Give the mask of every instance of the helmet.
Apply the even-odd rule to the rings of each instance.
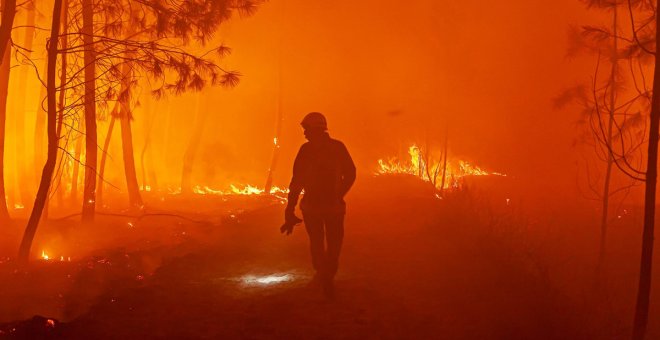
[[[327,130],[327,122],[325,117],[321,113],[317,112],[311,112],[305,116],[301,123],[301,124],[304,129],[317,128],[324,130]]]

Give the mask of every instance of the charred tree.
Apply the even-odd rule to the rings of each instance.
[[[56,130],[57,109],[56,96],[56,71],[58,51],[58,40],[60,29],[60,25],[62,6],[62,0],[54,0],[53,18],[52,21],[50,38],[47,45],[48,55],[47,90],[48,98],[48,121],[47,125],[48,141],[48,154],[46,163],[44,166],[40,183],[35,200],[19,249],[19,260],[24,263],[28,262],[31,247],[48,195],[56,162],[58,144]]]
[[[123,69],[124,78],[122,82],[119,117],[121,134],[122,151],[127,188],[129,196],[129,203],[131,207],[140,209],[143,207],[143,203],[139,188],[135,163],[131,122],[132,120],[130,80],[133,76],[129,64],[124,64]],[[127,58],[131,58],[129,55]]]
[[[40,177],[38,165],[39,166],[44,163],[46,151],[45,152],[46,121],[47,115],[46,108],[44,107],[47,95],[45,86],[40,86],[39,100],[37,106],[35,124],[35,144],[33,161],[35,170],[35,179]],[[48,65],[45,61],[42,74],[46,74]]]
[[[644,174],[635,163],[641,164],[644,157],[643,147],[647,137],[645,122],[651,96],[643,74],[635,74],[642,71],[646,62],[646,49],[636,38],[638,32],[633,32],[633,37],[624,37],[625,33],[618,27],[620,8],[627,1],[619,0],[614,1],[582,0],[588,7],[607,11],[611,19],[611,26],[605,27],[586,25],[579,31],[574,32],[572,46],[567,50],[570,56],[583,51],[596,58],[596,66],[589,86],[580,85],[565,92],[557,98],[555,104],[560,108],[570,102],[578,103],[582,110],[578,126],[583,127],[577,140],[583,145],[593,149],[593,153],[585,158],[587,173],[586,180],[590,194],[585,195],[588,199],[599,202],[601,208],[599,217],[600,229],[597,241],[598,245],[595,285],[601,285],[603,270],[606,264],[606,247],[612,201],[619,197],[621,202],[626,198],[630,188],[645,181]],[[594,161],[598,162],[599,171],[595,176],[589,163]],[[633,9],[629,2],[628,10],[634,27]],[[623,62],[630,63],[630,68],[623,73],[624,68],[619,65]],[[601,66],[602,62],[606,57],[609,64],[609,69]],[[603,74],[604,82],[598,79]],[[638,8],[644,10],[644,6]]]
[[[630,0],[609,2],[585,0],[591,7],[612,8],[627,2],[631,28],[631,37],[623,37],[616,28],[616,12],[614,12],[614,31],[585,25],[581,36],[590,38],[585,45],[588,50],[598,55],[598,63],[594,75],[598,76],[602,46],[598,43],[612,39],[629,45],[619,50],[615,42],[606,49],[612,49],[612,67],[609,82],[604,88],[594,79],[591,91],[591,101],[584,100],[585,111],[589,117],[593,117],[593,113],[597,113],[596,123],[591,126],[592,132],[597,144],[608,154],[607,161],[615,166],[622,173],[634,181],[639,181],[645,183],[644,214],[639,280],[633,328],[633,339],[639,340],[645,337],[648,320],[653,248],[655,210],[656,197],[658,150],[658,137],[660,125],[660,62],[652,48],[659,46],[657,9],[660,1],[639,2]],[[617,61],[625,59],[635,66],[630,68],[632,87],[637,94],[625,101],[625,105],[616,106],[617,72]],[[610,183],[602,194],[603,210],[601,221],[607,223],[607,209],[613,193]],[[644,62],[649,59],[653,61],[653,83],[650,90],[643,74]],[[641,158],[645,156],[647,164],[645,172],[635,167],[629,158],[633,152],[639,152]],[[640,112],[649,112],[649,130],[633,129],[639,122],[645,122],[647,118]],[[603,257],[606,232],[606,224],[602,224],[601,235],[601,251],[599,258]],[[635,10],[645,15],[644,23],[638,27],[635,18]],[[638,66],[642,76],[636,76],[634,70]],[[605,123],[601,117],[600,112],[607,112]],[[648,142],[646,153],[641,147]],[[628,112],[634,105],[636,113]],[[608,89],[604,93],[598,91],[602,88]],[[606,111],[601,108],[610,106]],[[652,54],[653,59],[647,57]]]
[[[59,76],[60,85],[61,89],[59,93],[57,104],[58,109],[57,114],[57,119],[56,132],[58,143],[58,150],[62,147],[61,143],[63,142],[62,133],[64,122],[64,115],[66,107],[67,107],[65,87],[67,83],[67,72],[68,60],[66,51],[69,46],[68,26],[69,2],[68,0],[63,0],[62,4],[61,19],[61,31],[62,33],[60,42],[62,50],[61,69]],[[64,190],[61,185],[58,185],[57,196],[58,204],[61,208],[64,204]],[[61,150],[59,154],[60,163],[65,157],[64,152]],[[46,206],[46,217],[48,212],[49,200]],[[61,176],[57,179],[61,182]]]
[[[79,190],[78,186],[80,173],[80,162],[82,155],[82,150],[84,133],[76,138],[75,146],[72,163],[72,168],[71,189],[70,196],[71,204],[74,205],[78,202],[78,198]]]
[[[0,26],[0,55],[4,55],[5,51],[9,48],[12,30],[16,13],[16,0],[2,0],[2,12]]]
[[[2,57],[0,67],[0,197],[0,219],[5,220],[9,219],[6,197],[6,191],[4,171],[4,157],[6,134],[7,103],[8,95],[10,68],[10,45],[11,33],[16,12],[16,0],[2,0],[2,12],[0,26],[0,54]]]
[[[83,52],[85,65],[84,74],[84,111],[85,133],[85,148],[86,152],[85,163],[85,173],[83,194],[82,215],[82,221],[89,222],[94,220],[96,201],[97,152],[96,98],[96,58],[94,47],[93,12],[94,8],[92,0],[82,0],[82,9],[83,23],[82,30],[83,42],[86,47]]]
[[[605,135],[605,142],[611,146],[613,142],[613,133],[615,121],[616,95],[617,89],[616,78],[618,63],[618,43],[617,32],[618,14],[617,5],[615,2],[612,6],[613,15],[612,32],[613,37],[612,42],[612,49],[610,57],[611,61],[609,102],[607,124]],[[602,199],[601,232],[600,238],[598,262],[597,266],[599,270],[603,267],[605,258],[609,211],[611,192],[610,188],[612,177],[612,172],[614,165],[614,159],[612,152],[608,152],[605,167],[605,176],[603,184]]]
[[[656,49],[650,115],[650,119],[648,141],[647,166],[645,179],[644,216],[639,281],[633,331],[633,340],[641,340],[645,338],[648,321],[651,288],[655,213],[658,158],[658,147],[660,123],[660,59],[657,55],[657,48],[660,44],[660,21],[656,10],[654,14],[655,20],[655,37],[654,41]],[[659,8],[660,0],[654,2],[655,9]],[[630,7],[630,0],[628,2]]]
[[[129,193],[129,202],[132,208],[142,208],[143,203],[139,189],[139,184],[138,184],[134,157],[134,153],[132,140],[131,113],[127,108],[127,105],[122,107],[120,121],[121,136],[123,157],[127,188]]]
[[[106,161],[113,132],[114,126],[116,119],[113,112],[111,116],[110,121],[104,143],[102,151],[101,158],[99,166],[99,177],[97,197],[97,202],[102,208],[104,205],[104,191],[105,181],[104,177]],[[114,113],[117,110],[113,110]]]

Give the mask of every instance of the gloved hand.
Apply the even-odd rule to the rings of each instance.
[[[304,221],[303,220],[297,217],[293,212],[288,212],[288,210],[285,214],[285,222],[280,228],[281,233],[288,235],[290,235],[293,231],[293,227],[294,229],[295,225],[299,224]]]

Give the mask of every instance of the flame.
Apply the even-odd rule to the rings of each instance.
[[[239,188],[232,184],[231,187],[231,191],[233,194],[244,195],[251,195],[260,194],[264,193],[265,189],[263,190],[258,188],[251,185],[245,185],[243,189],[239,189]]]
[[[265,189],[250,185],[237,185],[231,184],[229,190],[219,190],[213,189],[208,186],[204,186],[198,185],[193,188],[193,192],[197,194],[204,195],[260,195],[265,193]],[[289,189],[278,188],[280,187],[273,186],[271,189],[271,194],[287,194]]]
[[[41,259],[45,261],[49,261],[53,259],[52,257],[47,254],[45,250],[42,250]],[[59,261],[62,262],[71,262],[71,258],[70,256],[64,257],[66,256],[60,256]],[[56,256],[55,259],[57,258]]]
[[[210,187],[206,186],[200,186],[198,185],[193,188],[193,192],[197,194],[206,195],[206,194],[221,195],[223,194],[223,192],[218,190],[211,189]]]
[[[436,188],[440,189],[459,188],[462,178],[470,176],[506,176],[505,174],[494,172],[488,172],[466,161],[460,160],[448,160],[444,170],[444,161],[441,156],[438,160],[433,160],[423,154],[421,148],[415,145],[411,145],[408,150],[409,159],[404,162],[400,161],[396,158],[390,158],[386,160],[378,159],[379,166],[376,175],[391,174],[406,174],[416,176],[425,181],[432,183]],[[443,184],[443,171],[444,173],[444,187]]]

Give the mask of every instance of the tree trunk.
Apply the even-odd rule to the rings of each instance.
[[[129,194],[129,204],[134,208],[142,208],[143,204],[137,179],[134,156],[131,125],[130,112],[125,112],[121,114],[120,122],[124,167],[127,185],[127,189]],[[123,109],[129,105],[123,105]]]
[[[0,27],[0,55],[4,55],[5,51],[10,48],[9,43],[11,36],[14,20],[16,13],[16,0],[2,0],[2,11]]]
[[[132,134],[131,125],[132,115],[130,107],[131,101],[129,80],[132,75],[129,64],[123,64],[123,70],[124,80],[121,87],[120,92],[128,91],[128,94],[124,96],[120,104],[120,115],[119,115],[121,134],[122,150],[127,188],[129,196],[129,205],[133,208],[142,208],[143,204],[137,179],[134,155]]]
[[[642,246],[638,293],[637,297],[633,333],[633,340],[639,340],[644,339],[648,322],[649,302],[651,286],[653,251],[655,210],[657,175],[658,151],[658,142],[660,123],[660,59],[656,55],[655,59],[653,88],[650,119],[646,178],[645,197],[645,205]],[[656,12],[656,32],[660,32],[660,20],[658,20]],[[660,46],[660,35],[656,33],[656,46]],[[660,0],[656,0],[656,9],[660,4]]]
[[[5,130],[7,106],[8,93],[10,69],[10,49],[6,49],[0,65],[0,221],[8,221],[10,217],[7,206],[6,194],[4,176],[4,149],[6,133]]]
[[[83,136],[79,136],[76,140],[73,158],[73,166],[71,182],[71,189],[70,196],[71,204],[74,205],[78,202],[78,181],[80,165],[82,154],[82,140]]]
[[[48,121],[47,125],[48,137],[48,154],[46,163],[44,167],[36,197],[19,249],[19,260],[24,263],[28,262],[31,247],[48,195],[52,178],[56,163],[57,153],[56,114],[57,110],[56,95],[56,84],[55,80],[57,63],[58,48],[57,43],[60,29],[60,25],[62,5],[62,0],[54,0],[54,6],[51,33],[48,46],[48,63],[47,82],[48,104]]]
[[[103,191],[105,184],[104,173],[107,156],[111,139],[116,118],[111,115],[110,122],[108,127],[108,131],[106,135],[99,166],[99,180],[97,196],[97,200],[98,204],[102,207],[104,206],[103,199]],[[113,109],[113,113],[115,112]]]
[[[46,87],[40,86],[39,100],[36,112],[35,129],[35,143],[34,160],[35,178],[39,178],[39,166],[45,161],[45,150],[46,122],[47,113],[44,107],[44,101],[47,95]],[[45,61],[44,66],[44,70],[42,74],[46,74],[48,65]]]
[[[64,112],[66,105],[66,91],[59,91],[59,98],[57,103],[58,107],[56,132],[58,139],[62,136],[62,131],[64,119]],[[68,48],[68,28],[67,24],[68,20],[68,0],[63,0],[63,8],[61,17],[62,27],[61,26],[62,34],[60,42],[63,49]],[[67,82],[67,69],[68,61],[66,51],[62,56],[61,64],[62,64],[59,77],[60,82],[60,86],[64,87]]]
[[[610,104],[608,115],[608,123],[606,140],[608,153],[602,198],[601,233],[600,237],[599,254],[597,266],[599,273],[604,263],[607,234],[609,209],[610,191],[611,178],[614,161],[612,154],[609,150],[612,146],[612,138],[615,113],[616,97],[616,76],[618,61],[617,51],[618,47],[617,38],[613,38],[613,50],[611,58],[611,66],[610,85],[611,87],[609,100]],[[613,35],[617,37],[617,4],[613,5]]]
[[[192,170],[194,165],[195,157],[199,148],[207,115],[206,111],[202,110],[200,103],[201,94],[198,94],[196,106],[197,106],[196,110],[197,112],[193,132],[184,156],[181,186],[181,193],[190,193],[192,190],[192,182],[191,184]]]
[[[58,107],[56,132],[58,143],[58,150],[60,146],[64,117],[64,112],[66,105],[66,91],[62,90],[59,94],[59,98],[57,103]],[[61,26],[62,36],[60,42],[60,44],[64,50],[68,47],[68,25],[67,27],[68,19],[68,11],[69,5],[68,0],[63,0],[61,15]],[[65,53],[61,57],[60,85],[62,88],[67,81],[67,67],[68,63],[67,54]],[[58,185],[57,193],[58,207],[62,208],[64,205],[64,195],[65,191],[62,185]],[[59,150],[58,151],[60,159],[65,157],[64,152]],[[48,212],[48,206],[46,206],[46,217]],[[60,182],[62,179],[60,176]]]
[[[129,203],[132,208],[142,209],[143,203],[139,189],[137,178],[135,163],[131,124],[132,119],[131,102],[131,95],[130,80],[133,79],[134,75],[130,66],[128,63],[124,63],[122,67],[123,80],[121,85],[120,94],[125,92],[126,94],[120,104],[120,123],[122,147],[124,166],[127,188],[129,195]],[[130,37],[134,32],[134,27],[129,27],[127,34]],[[126,53],[126,59],[129,60],[133,59],[131,53]]]
[[[45,144],[46,126],[47,110],[43,107],[44,102],[47,98],[47,94],[46,87],[40,85],[40,91],[38,105],[36,112],[35,127],[35,142],[34,155],[33,159],[34,163],[33,167],[35,172],[34,179],[39,178],[39,166],[44,164],[46,151]],[[49,215],[50,201],[50,193],[45,204],[42,218],[47,219]],[[46,60],[42,74],[47,74],[48,65]]]
[[[82,212],[82,221],[89,222],[94,220],[96,201],[95,195],[96,190],[97,162],[97,136],[96,113],[96,104],[95,99],[96,89],[95,74],[96,58],[94,50],[93,31],[93,0],[82,0],[83,23],[82,32],[84,45],[88,47],[84,51],[84,57],[85,67],[84,71],[85,83],[84,105],[85,137],[86,156],[85,161],[85,173]]]

